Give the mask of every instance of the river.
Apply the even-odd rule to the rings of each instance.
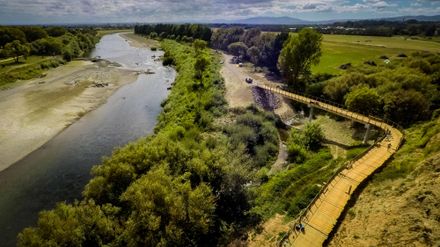
[[[162,55],[160,51],[151,51],[145,48],[137,48],[130,46],[128,42],[118,34],[112,34],[103,37],[90,56],[94,57],[99,56],[104,59],[121,64],[126,69],[151,69],[155,74],[141,74],[136,81],[120,88],[100,107],[82,117],[40,148],[0,173],[0,247],[16,246],[16,235],[25,227],[35,225],[38,218],[38,211],[53,208],[57,202],[64,201],[70,202],[81,198],[81,193],[85,185],[90,179],[90,171],[92,166],[100,163],[102,157],[110,155],[113,149],[124,145],[129,142],[152,133],[158,115],[162,110],[160,104],[168,95],[167,89],[175,78],[175,70],[162,66],[160,62],[154,62],[151,55]]]

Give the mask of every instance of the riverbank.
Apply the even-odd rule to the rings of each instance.
[[[45,77],[21,82],[19,86],[6,90],[0,91],[0,109],[2,109],[2,117],[0,121],[0,171],[7,168],[41,146],[84,115],[100,105],[120,87],[136,80],[138,73],[134,71],[125,70],[105,61],[92,62],[88,61],[74,61],[62,66],[48,71]]]

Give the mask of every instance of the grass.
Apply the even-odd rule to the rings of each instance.
[[[386,180],[392,180],[405,177],[413,171],[425,160],[440,151],[440,118],[417,125],[405,130],[405,142],[401,148],[397,152],[389,163],[381,172],[374,176],[374,180],[378,182]]]
[[[254,211],[266,219],[272,217],[275,213],[286,214],[290,217],[295,217],[301,210],[307,206],[314,197],[320,191],[320,184],[327,181],[332,175],[335,169],[339,168],[343,163],[343,159],[334,160],[328,148],[323,148],[317,152],[309,155],[308,159],[304,163],[298,164],[290,164],[288,169],[277,174],[271,177],[268,182],[255,189],[255,204]]]
[[[33,56],[29,56],[25,61],[21,59],[20,63],[15,63],[15,61],[11,61],[7,63],[0,65],[0,89],[3,89],[10,86],[10,85],[18,80],[26,80],[38,77],[44,75],[44,71],[58,66],[65,63],[61,58],[57,57],[49,57]]]
[[[133,33],[124,33],[124,36],[128,37],[131,39],[136,41],[147,45],[148,46],[157,50],[160,45],[160,43],[156,40],[147,38],[143,36],[138,35]]]
[[[410,54],[416,51],[421,51],[440,52],[440,43],[433,41],[418,39],[411,39],[403,37],[376,37],[366,36],[344,35],[323,35],[323,41],[322,46],[323,52],[320,64],[312,68],[314,73],[323,73],[340,74],[344,72],[338,67],[343,64],[350,63],[354,65],[358,65],[368,60],[372,60],[379,64],[384,62],[379,57],[383,55],[389,56],[391,60],[401,53],[405,53]]]
[[[132,32],[132,29],[102,29],[104,30],[99,30],[97,31],[98,37],[100,37],[110,34],[125,32]]]

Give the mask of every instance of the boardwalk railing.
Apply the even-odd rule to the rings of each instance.
[[[385,131],[385,135],[378,140],[364,152],[358,155],[352,160],[346,163],[340,168],[333,175],[309,204],[306,208],[304,208],[295,222],[297,224],[307,224],[309,230],[305,233],[297,232],[293,226],[280,242],[282,246],[289,238],[293,238],[295,246],[321,246],[332,230],[350,197],[352,192],[368,177],[378,168],[383,165],[388,158],[399,148],[403,140],[403,132],[401,127],[392,121],[382,119],[372,116],[365,116],[359,113],[349,111],[342,106],[333,102],[315,97],[307,96],[303,94],[288,92],[276,87],[264,85],[256,85],[256,86],[284,96],[288,98],[320,109],[358,122],[375,126]],[[348,189],[348,192],[341,192],[341,189]]]

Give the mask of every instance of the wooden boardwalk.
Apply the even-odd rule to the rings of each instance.
[[[303,212],[298,220],[297,224],[301,223],[304,227],[304,231],[297,231],[294,226],[283,243],[284,246],[307,247],[321,247],[332,231],[343,211],[352,194],[360,184],[387,161],[396,151],[401,145],[403,138],[403,133],[395,127],[379,119],[352,112],[339,107],[300,95],[284,91],[275,87],[264,85],[255,85],[258,87],[265,89],[301,103],[335,114],[354,121],[375,126],[383,130],[387,133],[386,137],[378,142],[360,157],[348,164],[337,172],[322,189],[319,194]]]

